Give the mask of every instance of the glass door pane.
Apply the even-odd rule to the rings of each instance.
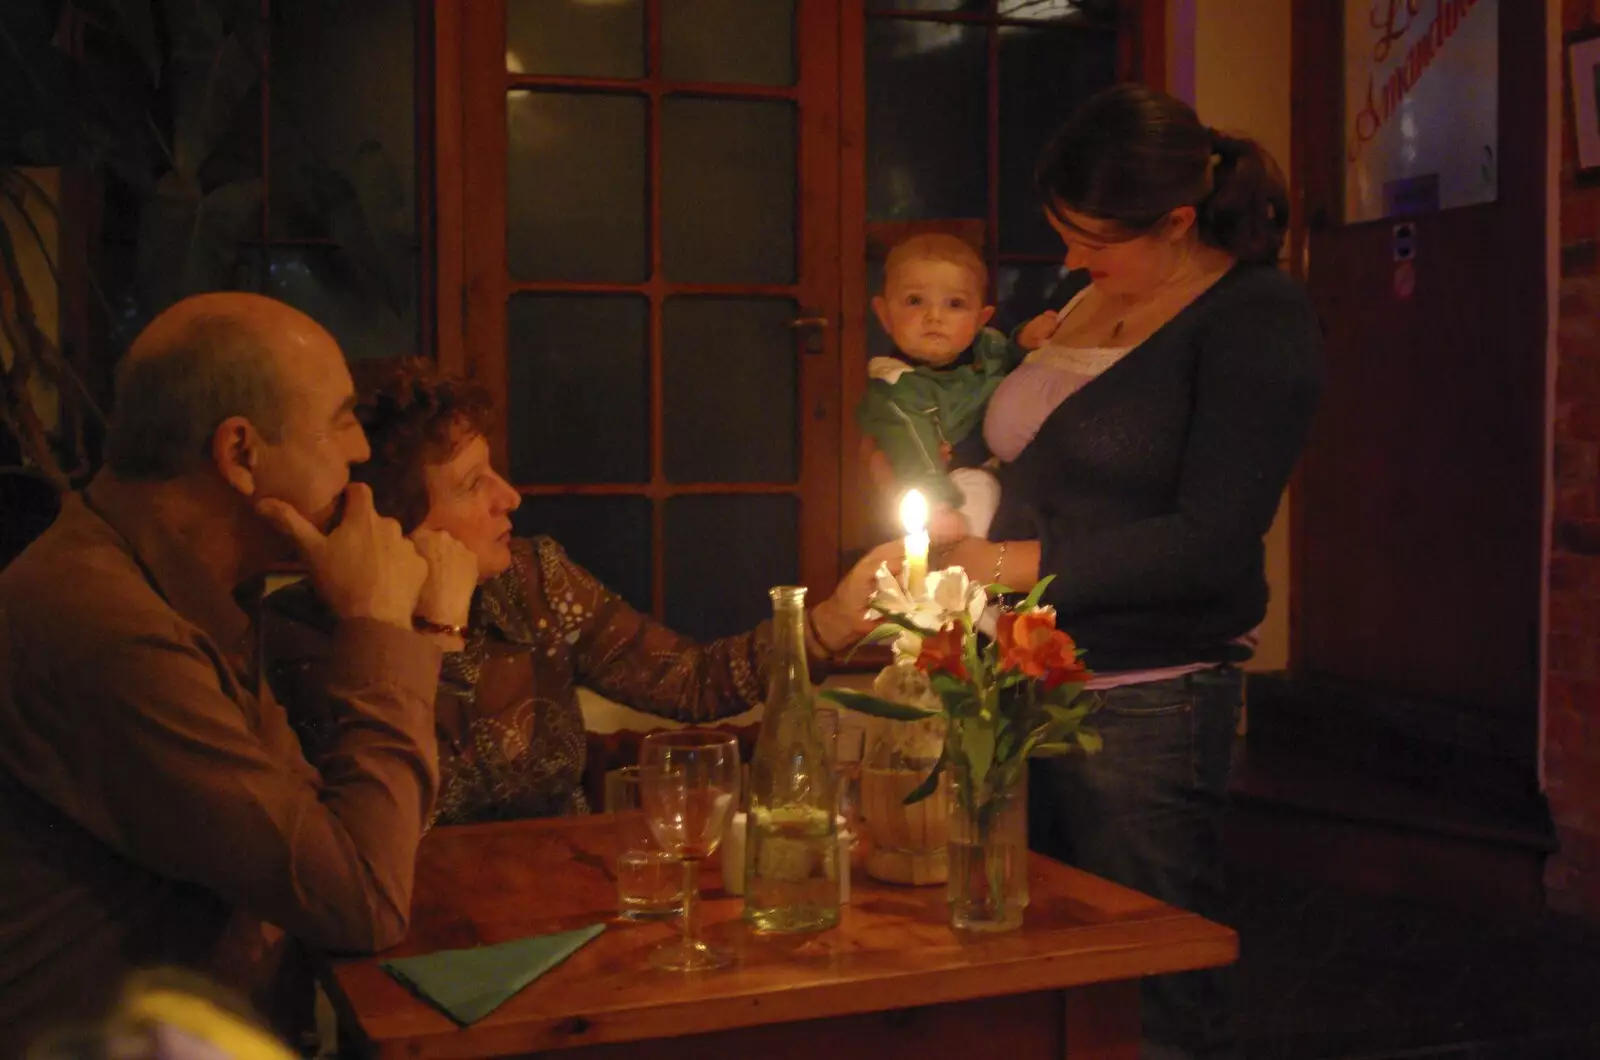
[[[509,381],[506,409],[511,474],[517,484],[590,483],[647,483],[650,479],[648,302],[635,295],[515,294],[510,301],[507,324]],[[591,444],[579,444],[586,434]]]
[[[643,0],[521,0],[506,0],[506,65],[511,73],[624,78],[639,78],[646,73],[645,14]]]
[[[668,96],[662,105],[662,257],[666,278],[679,283],[787,284],[795,281],[795,113],[791,103]]]
[[[666,79],[679,82],[720,82],[782,86],[794,85],[796,74],[796,47],[794,9],[796,0],[675,0],[663,6],[663,63]]]
[[[647,100],[639,95],[517,90],[507,96],[507,241],[511,274],[517,280],[638,282],[649,275]]]
[[[798,371],[790,322],[799,312],[793,300],[678,297],[667,300],[663,320],[666,478],[673,483],[718,482],[794,483],[799,475]]]
[[[987,118],[985,104],[987,33],[984,26],[905,19],[871,19],[866,25],[867,151],[865,176],[869,217],[880,221],[950,217],[981,217],[985,214],[987,171]]]

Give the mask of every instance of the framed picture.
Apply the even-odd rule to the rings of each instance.
[[[1571,35],[1567,39],[1567,51],[1572,100],[1573,125],[1575,132],[1578,170],[1584,176],[1600,176],[1600,27]]]

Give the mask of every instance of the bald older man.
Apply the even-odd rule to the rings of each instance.
[[[435,639],[413,629],[420,612],[459,613],[476,577],[469,553],[436,537],[416,545],[374,512],[365,486],[349,486],[349,466],[369,456],[344,359],[332,337],[308,317],[270,298],[219,293],[181,301],[149,325],[121,366],[105,470],[0,577],[0,1056],[10,1056],[38,1029],[79,1020],[105,1006],[126,970],[156,964],[188,965],[244,992],[276,1019],[289,1015],[290,936],[324,949],[371,951],[397,943],[407,928],[416,848],[430,813],[438,776],[432,712],[440,655]],[[338,745],[318,770],[306,762],[280,708],[260,680],[250,621],[235,592],[298,550],[340,621],[335,665],[325,694],[344,712]],[[325,534],[342,497],[347,498],[337,529]]]

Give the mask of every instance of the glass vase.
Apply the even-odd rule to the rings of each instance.
[[[1026,761],[1017,762],[1012,769],[991,768],[983,783],[975,787],[969,771],[952,761],[945,773],[945,786],[949,789],[948,864],[947,896],[953,929],[978,932],[1002,932],[1020,928],[1028,901],[1027,772]]]

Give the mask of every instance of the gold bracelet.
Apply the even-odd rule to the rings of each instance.
[[[1007,542],[1003,541],[999,543],[999,551],[991,584],[1003,584],[1001,580],[1002,568],[1007,549]]]

